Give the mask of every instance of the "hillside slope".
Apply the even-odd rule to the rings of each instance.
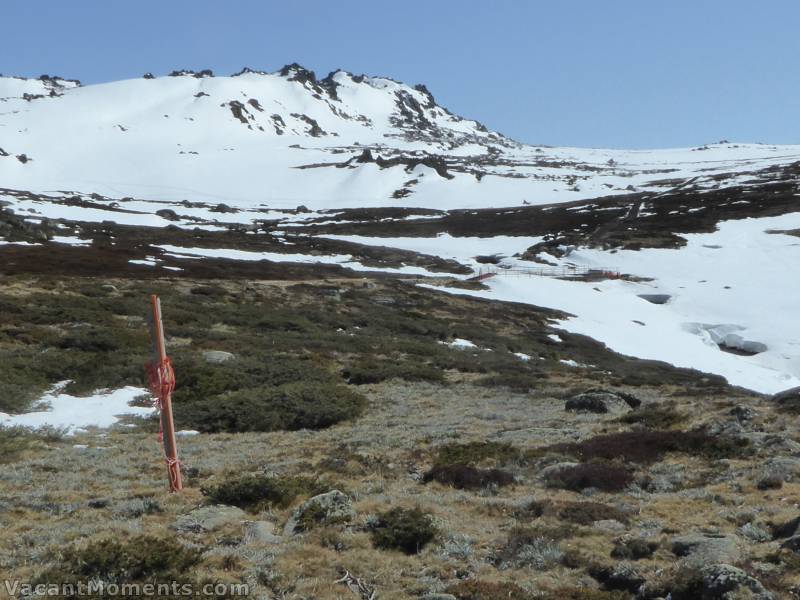
[[[89,86],[58,78],[0,78],[0,250],[6,275],[35,273],[145,277],[272,277],[289,269],[318,276],[376,272],[391,276],[466,279],[491,265],[500,274],[469,293],[566,310],[573,315],[562,327],[595,337],[616,351],[722,375],[734,384],[769,393],[800,384],[800,334],[790,301],[800,292],[800,264],[796,234],[800,207],[800,146],[722,143],[686,149],[639,151],[557,148],[522,144],[440,107],[426,87],[337,71],[322,79],[295,63],[271,74],[246,69],[230,78],[190,72]],[[618,272],[622,278],[603,282],[501,275],[545,267]],[[653,306],[640,295],[669,295],[667,303]]]

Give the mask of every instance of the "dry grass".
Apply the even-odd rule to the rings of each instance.
[[[84,433],[71,438],[36,439],[9,458],[0,471],[0,574],[31,580],[48,568],[59,568],[63,549],[111,537],[123,544],[140,536],[170,536],[185,547],[201,549],[200,561],[193,567],[196,577],[253,582],[255,593],[266,597],[336,599],[357,597],[341,580],[344,569],[386,600],[410,599],[432,591],[458,590],[458,597],[471,598],[484,590],[501,590],[543,598],[616,599],[622,596],[585,587],[591,563],[609,563],[617,541],[624,537],[665,540],[676,534],[711,529],[735,535],[746,511],[758,524],[783,524],[798,516],[792,506],[800,501],[800,482],[788,477],[781,490],[757,490],[757,476],[766,458],[792,458],[792,441],[798,439],[797,422],[788,421],[759,399],[735,391],[719,396],[698,396],[694,387],[641,385],[635,393],[649,403],[669,398],[686,418],[686,430],[730,420],[728,399],[760,409],[756,428],[788,440],[785,444],[756,445],[757,455],[738,454],[721,461],[713,452],[707,456],[670,453],[660,465],[680,464],[691,475],[689,485],[672,492],[647,493],[636,485],[652,466],[640,462],[631,485],[612,493],[594,490],[590,499],[573,490],[547,487],[540,470],[568,457],[532,450],[593,439],[626,426],[603,416],[564,413],[563,390],[592,388],[591,374],[557,370],[528,394],[474,384],[483,373],[452,370],[446,372],[446,382],[387,380],[357,386],[368,402],[362,417],[318,430],[207,434],[179,439],[181,457],[190,474],[183,494],[171,495],[166,492],[165,469],[155,433],[139,430]],[[216,488],[238,473],[259,473],[268,477],[335,481],[354,500],[355,520],[284,539],[279,545],[244,543],[244,527],[236,522],[214,531],[177,532],[170,527],[177,518],[208,502],[200,488]],[[430,514],[439,535],[414,554],[375,548],[370,532],[380,515],[397,506]],[[481,470],[502,469],[516,478],[516,485],[467,489],[421,482],[424,474],[436,465],[461,463]],[[278,534],[307,491],[283,502],[265,502],[247,519],[271,521]],[[659,550],[635,563],[645,578],[654,579],[675,561],[669,553]],[[779,593],[800,582],[786,562],[778,562],[784,576]],[[754,561],[770,554],[766,545],[746,545]],[[535,500],[548,506],[537,514],[524,512]],[[507,550],[501,570],[496,557]],[[511,535],[522,528],[530,537]]]

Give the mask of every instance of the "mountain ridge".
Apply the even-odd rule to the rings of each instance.
[[[272,74],[245,68],[233,76],[214,77],[210,71],[173,71],[171,76],[147,77],[83,86],[77,81],[47,75],[34,79],[0,77],[0,175],[5,187],[42,192],[57,190],[159,199],[202,198],[243,207],[262,204],[287,209],[301,204],[322,209],[399,206],[452,209],[566,202],[637,191],[663,192],[694,179],[694,187],[711,189],[734,184],[749,173],[800,160],[800,147],[725,143],[694,148],[656,151],[627,151],[525,145],[441,107],[425,85],[410,86],[389,78],[355,75],[340,69],[319,80],[313,72],[293,62]]]

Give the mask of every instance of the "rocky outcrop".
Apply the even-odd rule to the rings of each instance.
[[[752,600],[772,600],[775,596],[770,592],[756,579],[748,575],[742,570],[727,564],[714,564],[703,569],[702,576],[703,598],[710,600],[736,600],[742,598],[748,598]]]
[[[181,516],[173,523],[172,528],[179,531],[194,532],[214,531],[228,524],[241,522],[247,515],[242,509],[233,506],[221,505],[212,505],[210,506],[204,506],[193,510],[189,513]]]
[[[681,558],[684,565],[695,567],[705,567],[712,564],[737,562],[741,557],[741,548],[735,536],[719,534],[695,533],[673,538],[672,543],[672,553]]]
[[[641,401],[633,395],[621,392],[597,388],[598,389],[591,389],[567,399],[565,403],[565,411],[586,412],[601,414],[612,412],[620,413],[629,411],[641,405]]]
[[[405,165],[407,172],[411,172],[415,167],[422,165],[432,169],[441,177],[452,180],[454,176],[448,172],[448,167],[443,157],[434,155],[414,156],[397,156],[390,158],[384,158],[381,156],[374,157],[370,149],[365,149],[357,158],[349,160],[347,164],[358,163],[372,163],[376,164],[381,168],[387,168],[401,165]]]

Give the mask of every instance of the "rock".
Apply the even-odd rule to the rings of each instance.
[[[771,539],[771,536],[767,530],[759,525],[755,525],[752,523],[747,523],[740,527],[738,531],[741,536],[750,541],[755,543],[759,543],[767,541]]]
[[[597,388],[598,389],[591,389],[568,399],[565,404],[565,410],[571,411],[588,412],[601,414],[611,412],[619,413],[628,411],[641,405],[641,401],[630,394]]]
[[[227,524],[233,523],[237,523],[245,519],[246,513],[242,510],[236,507],[224,505],[212,505],[210,506],[204,506],[193,510],[189,513],[181,516],[173,523],[172,528],[181,531],[199,532],[204,531],[213,531]]]
[[[618,590],[636,593],[645,582],[645,578],[639,573],[635,567],[626,562],[622,562],[610,567],[590,567],[589,574],[596,580],[607,590]]]
[[[778,477],[785,482],[790,481],[800,475],[800,458],[777,456],[768,459],[757,468],[759,472],[765,474]]]
[[[243,540],[245,544],[279,544],[283,542],[283,537],[279,536],[274,533],[274,524],[267,521],[243,521],[244,535]]]
[[[102,284],[101,286],[100,284],[100,289],[107,292],[113,292],[111,293],[118,291],[117,287],[112,284]]]
[[[683,558],[683,563],[688,566],[703,567],[714,564],[737,562],[741,557],[741,550],[735,537],[721,534],[695,533],[673,538],[672,551],[675,555]]]
[[[238,212],[238,210],[229,206],[228,204],[220,203],[210,209],[210,212],[225,213],[234,213]]]
[[[733,600],[746,597],[752,600],[772,600],[775,596],[770,592],[756,579],[748,575],[742,570],[727,564],[715,564],[704,568],[702,572],[703,584],[703,598],[711,600]]]
[[[208,363],[217,364],[226,362],[235,358],[235,355],[232,353],[224,351],[211,350],[203,352],[203,356],[204,360]]]
[[[159,209],[155,214],[167,220],[171,221],[175,221],[179,220],[179,217],[175,211],[171,209]]]
[[[312,497],[295,510],[291,517],[284,527],[284,535],[291,535],[308,530],[318,525],[330,525],[351,522],[356,513],[352,506],[352,502],[347,495],[337,490],[332,491]]]
[[[422,596],[419,600],[459,600],[455,596],[445,593],[429,593]]]
[[[752,408],[740,405],[737,405],[729,411],[729,414],[735,418],[741,423],[746,422],[751,420],[755,417],[756,413]]]
[[[653,304],[661,305],[665,304],[670,300],[672,296],[667,294],[639,294],[638,297],[643,299]]]
[[[593,394],[581,394],[567,400],[565,404],[565,410],[569,411],[584,412],[590,412],[600,414],[608,413],[608,407],[604,400]]]
[[[785,435],[760,432],[753,432],[743,435],[759,450],[768,450],[772,456],[789,455],[800,455],[800,443],[796,442]]]

